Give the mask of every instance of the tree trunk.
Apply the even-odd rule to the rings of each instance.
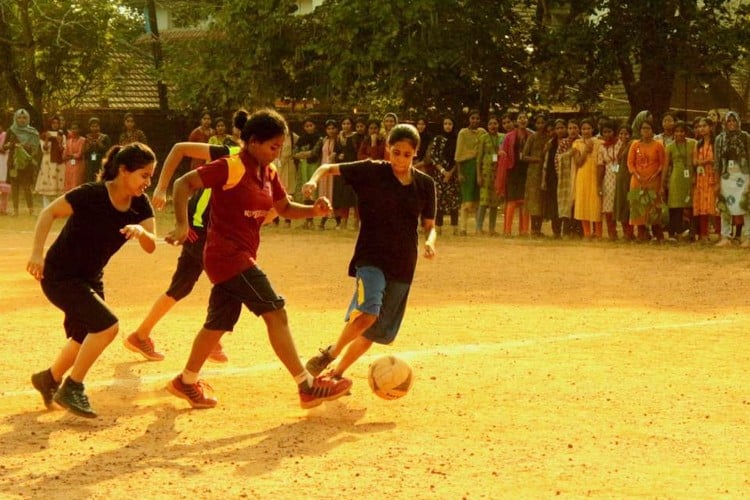
[[[19,77],[23,70],[13,50],[12,43],[13,39],[8,21],[4,16],[0,16],[0,58],[3,62],[0,72],[5,80],[12,95],[14,105],[17,109],[22,108],[29,112],[32,125],[37,126],[42,122],[41,110],[43,109],[42,82],[33,74],[31,79],[32,95],[29,96],[23,82]],[[29,4],[28,0],[20,0],[18,7],[23,25],[24,37],[30,36],[31,28],[28,13]],[[36,71],[33,63],[34,53],[33,38],[29,38],[25,46],[30,58],[32,72]]]
[[[162,49],[157,21],[156,12],[155,0],[147,0],[148,21],[152,42],[152,51],[154,63],[157,73],[161,69],[163,61]],[[157,86],[159,101],[159,106],[161,111],[167,111],[169,110],[166,84],[160,79],[157,82]]]

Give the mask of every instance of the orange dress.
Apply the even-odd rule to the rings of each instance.
[[[66,158],[65,162],[64,189],[66,192],[82,184],[85,180],[86,165],[83,156],[83,150],[86,140],[84,136],[73,137],[69,136],[67,139],[64,153]]]
[[[706,144],[701,148],[696,150],[696,154],[698,169],[703,168],[703,173],[699,169],[696,178],[696,182],[693,194],[693,207],[694,215],[707,215],[714,216],[718,215],[716,207],[716,195],[717,175],[713,163],[714,157],[713,148],[713,144]],[[710,163],[702,166],[703,161],[709,161]]]
[[[652,190],[656,193],[656,197],[648,208],[646,213],[661,210],[662,200],[661,192],[662,182],[662,173],[665,162],[666,155],[663,143],[653,140],[647,143],[637,140],[632,143],[628,155],[628,169],[631,174],[630,192],[642,190]],[[631,208],[630,225],[646,225],[650,224],[645,214],[636,218]]]

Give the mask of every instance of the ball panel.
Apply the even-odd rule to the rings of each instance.
[[[368,382],[373,392],[378,396],[384,399],[391,400],[400,398],[407,394],[412,384],[413,380],[411,367],[404,361],[391,355],[387,355],[377,359],[370,365],[368,372]]]

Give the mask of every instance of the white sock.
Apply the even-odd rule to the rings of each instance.
[[[294,376],[295,382],[299,385],[306,383],[308,387],[312,387],[314,379],[310,373],[305,369],[302,372]]]
[[[192,385],[197,383],[199,377],[199,373],[190,371],[185,368],[182,373],[182,379],[183,383],[188,385]]]

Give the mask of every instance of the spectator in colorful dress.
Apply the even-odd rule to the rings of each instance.
[[[472,109],[469,114],[469,125],[460,131],[457,138],[455,161],[458,167],[458,175],[461,188],[461,213],[459,218],[461,226],[460,235],[467,236],[468,220],[471,215],[476,215],[479,199],[479,181],[481,165],[477,163],[481,138],[488,132],[480,126],[480,112]]]
[[[610,241],[617,241],[617,229],[614,214],[616,183],[617,172],[619,168],[617,157],[619,143],[614,131],[614,124],[608,120],[600,123],[600,138],[602,142],[599,152],[597,163],[599,171],[599,183],[601,187],[602,205],[602,215],[607,227],[607,236]]]
[[[31,115],[24,109],[18,109],[14,114],[13,124],[9,129],[2,149],[8,153],[7,167],[9,180],[11,187],[11,196],[14,210],[13,215],[19,216],[19,200],[21,191],[23,191],[29,215],[34,215],[32,189],[35,182],[42,156],[42,150],[39,132],[29,124]]]
[[[661,141],[666,149],[669,145],[675,141],[675,129],[676,119],[674,113],[667,111],[662,116],[662,133],[655,136],[655,140]]]
[[[352,187],[340,176],[333,176],[333,197],[332,202],[336,224],[336,229],[348,229],[349,214],[353,209],[356,219],[356,196]],[[357,134],[353,129],[353,123],[351,118],[345,117],[341,122],[341,130],[338,136],[335,148],[335,158],[334,163],[348,163],[353,161],[357,161],[358,149],[362,140],[364,139],[364,135]]]
[[[375,119],[370,119],[368,123],[367,132],[367,136],[362,142],[358,151],[358,160],[373,159],[385,159],[386,150],[385,139],[379,131],[380,129],[380,122]]]
[[[88,182],[96,181],[99,176],[104,156],[111,146],[111,140],[108,135],[101,132],[100,121],[97,117],[91,117],[88,122],[89,126],[89,133],[85,136],[84,153],[86,165],[86,171],[85,180]]]
[[[8,184],[8,164],[7,166],[8,152],[3,147],[7,137],[7,133],[1,123],[0,126],[0,216],[8,214],[7,210],[8,196],[10,192],[10,184]]]
[[[136,126],[135,116],[131,113],[126,113],[124,116],[124,127],[119,138],[118,144],[125,145],[135,142],[139,142],[147,145],[147,139],[145,133]]]
[[[321,151],[321,164],[336,163],[337,147],[339,131],[337,122],[331,118],[325,121],[325,136]],[[333,199],[333,178],[330,177],[322,180],[318,185],[318,197],[326,197],[329,201]],[[319,226],[319,230],[325,230],[325,225],[331,214],[322,217]]]
[[[748,189],[750,181],[750,134],[741,130],[741,123],[738,113],[729,110],[725,116],[724,131],[716,138],[714,151],[716,168],[720,178],[719,185],[719,209],[721,216],[721,239],[716,246],[725,246],[730,245],[732,216],[742,216],[745,232],[743,236],[742,247],[750,247],[750,240],[747,233],[750,232],[750,216],[747,211],[748,197]]]
[[[489,210],[489,219],[488,223],[489,235],[493,237],[497,236],[496,225],[498,210],[500,199],[495,190],[495,177],[497,168],[498,152],[505,134],[499,132],[499,119],[495,116],[490,116],[487,122],[487,133],[482,136],[477,160],[481,175],[477,178],[480,190],[479,206],[477,210],[476,221],[476,234],[484,234],[483,228],[485,215]]]
[[[303,132],[300,136],[294,149],[294,157],[299,163],[299,183],[306,183],[320,164],[323,141],[323,137],[317,132],[315,122],[310,118],[305,118],[303,122]],[[307,219],[304,224],[303,229],[313,229],[313,219]],[[304,198],[303,203],[309,206],[313,204],[313,198]]]
[[[553,135],[546,143],[544,151],[544,167],[541,186],[542,192],[542,206],[543,218],[550,221],[554,239],[560,239],[562,235],[562,224],[558,212],[558,201],[557,197],[558,185],[558,176],[555,164],[555,160],[560,143],[567,137],[567,126],[564,119],[558,119],[554,121]]]
[[[630,202],[630,224],[637,228],[637,236],[639,241],[646,241],[650,238],[647,229],[649,225],[657,241],[661,241],[663,237],[662,226],[662,213],[663,197],[662,176],[665,163],[665,151],[662,143],[654,139],[653,127],[650,121],[642,121],[640,132],[640,139],[633,141],[628,154],[628,168],[631,174],[631,183],[628,197]]]
[[[555,163],[558,180],[557,198],[558,200],[558,214],[561,219],[562,229],[562,235],[565,239],[577,235],[576,225],[573,219],[573,210],[575,199],[575,188],[576,170],[572,163],[572,145],[580,137],[580,128],[577,120],[570,119],[567,123],[567,136],[558,142],[558,147],[555,158]]]
[[[225,146],[230,147],[239,146],[239,143],[232,134],[229,134],[227,128],[227,123],[224,117],[218,117],[213,120],[214,128],[214,135],[210,136],[208,140],[208,144],[213,145]]]
[[[77,121],[72,121],[66,140],[63,158],[65,162],[65,190],[66,192],[82,184],[86,181],[86,163],[84,157],[84,150],[86,138],[80,135],[80,131]]]
[[[614,203],[614,212],[615,220],[621,224],[623,234],[623,238],[627,241],[634,241],[634,234],[633,227],[630,223],[630,209],[628,197],[631,180],[631,175],[627,165],[627,159],[631,143],[632,132],[629,125],[621,125],[618,129],[616,176],[616,183]]]
[[[574,218],[582,223],[583,235],[587,239],[600,239],[602,235],[602,221],[601,187],[599,183],[598,160],[601,141],[593,136],[594,126],[592,120],[585,119],[580,122],[581,137],[574,142],[572,152],[573,163],[576,169]]]
[[[389,112],[384,115],[382,122],[381,136],[384,142],[388,139],[390,132],[397,123],[399,123],[399,120],[396,114],[392,112]],[[387,144],[386,142],[384,145],[384,155],[383,159],[388,160],[390,159]]]
[[[668,233],[670,242],[677,242],[677,238],[685,231],[685,220],[692,220],[692,194],[695,181],[695,171],[693,162],[696,148],[696,139],[687,138],[687,126],[685,122],[679,120],[673,126],[674,141],[666,147],[666,168],[664,178],[664,189],[667,194],[667,205],[669,209],[669,224]]]
[[[65,163],[63,158],[65,143],[65,138],[62,134],[59,128],[59,117],[53,116],[50,120],[50,124],[49,129],[41,134],[42,148],[43,153],[42,160],[34,191],[38,194],[42,195],[42,200],[43,208],[47,206],[56,198],[65,192]]]
[[[297,161],[294,157],[294,148],[299,138],[300,137],[289,128],[285,135],[283,144],[277,160],[278,172],[282,183],[290,196],[295,200],[299,200],[298,179],[298,168]],[[290,229],[292,223],[291,219],[285,219],[285,227]],[[275,224],[279,224],[280,219],[278,216],[274,221]]]
[[[544,155],[544,149],[549,139],[547,128],[547,118],[542,114],[535,116],[535,133],[529,137],[524,147],[522,158],[528,165],[524,196],[524,202],[525,208],[531,219],[531,236],[536,238],[543,237],[541,229],[543,220],[542,215],[542,193],[541,189]]]
[[[716,231],[720,235],[721,222],[717,210],[718,177],[714,163],[714,139],[713,132],[714,128],[712,122],[706,116],[698,119],[696,130],[697,142],[694,154],[694,163],[696,172],[695,181],[695,187],[693,193],[693,214],[696,224],[697,240],[702,243],[709,243],[709,223],[712,222]]]
[[[432,136],[427,129],[428,123],[426,117],[419,117],[416,122],[416,127],[420,136],[420,145],[414,160],[414,164],[415,168],[421,169],[426,152],[432,140]]]
[[[516,128],[505,136],[499,156],[498,169],[496,176],[496,190],[499,195],[504,196],[505,202],[504,235],[509,238],[512,234],[512,226],[516,207],[519,213],[519,235],[526,236],[529,231],[529,217],[524,205],[524,201],[528,164],[521,158],[526,141],[534,133],[527,128],[528,122],[528,115],[524,112],[519,112],[516,119]]]
[[[461,200],[460,190],[458,182],[457,167],[454,159],[457,137],[454,131],[454,120],[448,116],[443,118],[443,132],[436,136],[427,151],[424,162],[427,173],[433,177],[436,187],[437,206],[435,219],[436,231],[438,235],[442,234],[443,219],[446,214],[450,216],[450,222],[454,235],[459,235],[458,222],[458,212]]]
[[[208,143],[211,136],[215,135],[215,131],[212,127],[212,118],[210,114],[207,110],[204,110],[201,116],[199,126],[192,130],[188,138],[188,142],[193,142]],[[190,162],[190,170],[194,169],[203,164],[202,160],[193,158]]]

